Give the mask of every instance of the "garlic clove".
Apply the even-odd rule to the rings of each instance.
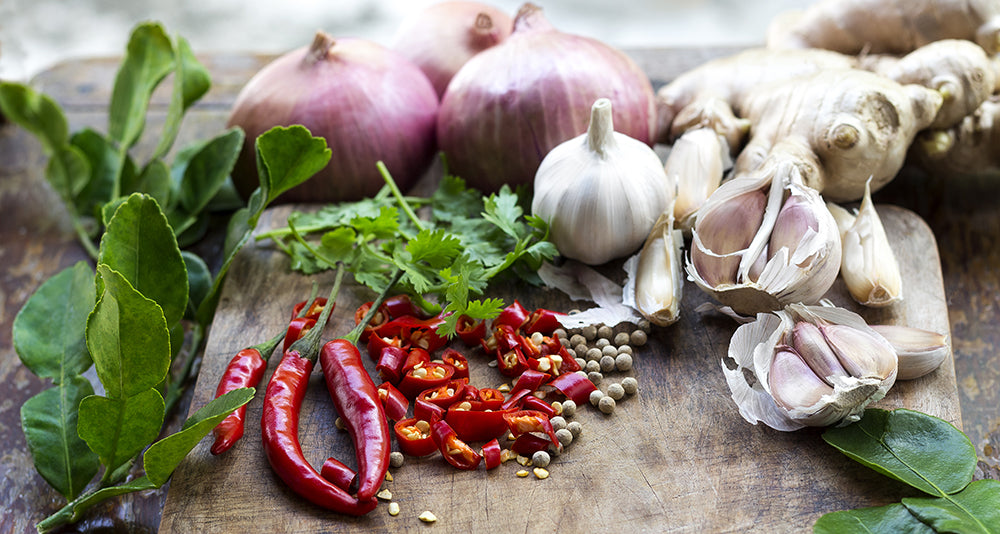
[[[809,232],[817,232],[819,225],[818,218],[812,206],[800,195],[791,195],[783,205],[775,222],[774,228],[771,234],[768,249],[768,258],[773,257],[776,252],[784,248],[790,251],[795,251]]]
[[[844,325],[834,324],[830,325],[818,325],[819,329],[829,345],[837,355],[844,369],[852,376],[860,378],[867,378],[872,377],[884,379],[895,373],[898,365],[897,358],[892,346],[881,336],[859,329]]]
[[[767,197],[760,189],[743,192],[716,205],[707,210],[700,210],[697,223],[692,233],[697,246],[692,246],[691,259],[694,269],[707,285],[714,287],[737,283],[737,272],[742,256],[741,252],[748,247],[756,234],[763,218]]]
[[[880,218],[871,201],[870,183],[865,189],[865,195],[858,213],[846,231],[842,231],[842,247],[841,274],[852,297],[860,304],[871,307],[882,307],[890,305],[902,298],[902,281],[899,266],[890,245]]]
[[[898,358],[898,372],[897,379],[906,380],[914,379],[925,375],[937,369],[950,354],[950,348],[947,336],[922,329],[897,325],[872,325],[872,329],[885,338],[895,350]]]
[[[679,319],[681,298],[684,281],[681,260],[681,247],[683,240],[680,230],[673,229],[673,210],[668,209],[658,219],[638,256],[638,262],[635,272],[635,293],[634,297],[636,308],[650,322],[659,326],[667,326]]]
[[[832,387],[823,381],[810,367],[797,352],[787,346],[779,346],[774,354],[769,375],[769,389],[776,403],[783,408],[790,411],[810,408],[820,403],[824,396],[832,395],[834,391]]]
[[[726,167],[731,165],[728,146],[719,134],[709,128],[702,127],[686,131],[673,145],[665,163],[665,171],[671,184],[676,187],[674,214],[678,227],[689,232],[694,223],[694,216],[697,210],[720,185]]]
[[[829,385],[833,385],[832,376],[842,377],[848,376],[848,373],[840,363],[836,354],[826,341],[822,333],[816,325],[808,322],[797,322],[791,331],[791,346],[803,359],[815,373]]]

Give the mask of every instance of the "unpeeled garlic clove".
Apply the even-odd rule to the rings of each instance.
[[[873,329],[886,339],[893,346],[898,358],[898,372],[897,379],[904,380],[914,379],[925,375],[937,369],[950,354],[950,348],[947,336],[922,329],[897,325],[871,325]]]
[[[697,246],[692,246],[691,259],[695,269],[706,284],[715,287],[736,283],[738,270],[742,257],[739,253],[748,247],[756,234],[763,218],[767,197],[761,190],[749,190],[727,199],[701,214],[693,233],[693,239]]]
[[[819,328],[814,324],[807,322],[797,322],[791,331],[791,345],[803,358],[814,372],[829,385],[833,385],[833,376],[844,377],[849,374],[841,364],[836,354],[827,342]]]
[[[675,322],[679,317],[682,292],[684,282],[681,258],[681,247],[683,240],[680,230],[673,229],[673,210],[668,209],[658,219],[639,254],[634,274],[634,300],[636,309],[650,322],[659,326],[666,326]]]
[[[702,127],[686,131],[673,144],[665,164],[665,171],[670,181],[676,188],[676,196],[674,206],[674,215],[678,228],[688,232],[693,225],[695,212],[720,185],[726,167],[731,165],[728,146],[721,136],[710,128]]]
[[[769,388],[776,403],[787,411],[795,410],[801,407],[811,407],[822,401],[824,396],[833,394],[834,389],[818,376],[814,371],[795,350],[787,346],[778,346],[775,351],[769,375]]]
[[[851,376],[862,378],[874,377],[885,378],[891,373],[895,373],[898,365],[897,357],[893,348],[884,338],[876,333],[846,325],[834,324],[830,325],[819,325],[819,329],[845,369]]]
[[[794,252],[809,232],[817,232],[819,225],[818,217],[810,204],[799,195],[793,195],[783,204],[775,222],[774,228],[770,236],[768,248],[768,260],[772,257],[783,248]]]

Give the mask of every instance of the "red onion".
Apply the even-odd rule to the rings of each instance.
[[[586,131],[592,104],[603,96],[613,102],[613,121],[617,131],[652,145],[655,125],[654,95],[649,79],[632,60],[623,53],[594,39],[560,32],[554,29],[536,5],[524,4],[515,18],[513,32],[507,40],[472,57],[453,78],[443,98],[438,118],[438,145],[446,154],[451,172],[465,179],[468,184],[485,191],[495,191],[503,184],[531,184],[542,158],[555,146]]]
[[[443,94],[451,78],[468,59],[482,51],[499,43],[507,38],[511,31],[512,23],[511,17],[498,8],[474,1],[452,1],[432,5],[405,20],[399,28],[390,47],[419,66],[434,86],[439,96]]]
[[[316,136],[324,137],[333,153],[330,163],[314,177],[282,196],[284,202],[327,202],[359,199],[374,194],[385,184],[375,165],[378,160],[384,161],[396,182],[404,190],[414,183],[429,166],[435,152],[435,121],[439,101],[431,84],[417,66],[381,45],[361,39],[335,39],[319,31],[313,44],[285,54],[266,66],[251,79],[238,95],[228,124],[243,127],[247,140],[233,175],[235,185],[242,195],[248,196],[258,184],[253,147],[256,137],[274,126],[304,125]]]

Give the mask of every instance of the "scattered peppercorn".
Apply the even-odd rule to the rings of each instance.
[[[574,438],[578,438],[582,433],[582,428],[583,430],[582,424],[578,421],[570,421],[567,426],[566,429],[570,431]]]
[[[630,335],[626,332],[619,332],[614,336],[613,341],[615,345],[623,345],[629,343]]]
[[[633,355],[633,350],[631,346],[626,344],[622,344],[624,345],[619,346],[618,351],[619,354],[626,354]]]
[[[631,395],[637,392],[637,386],[638,388],[637,380],[633,377],[627,377],[622,380],[621,384],[624,390],[627,394]]]
[[[645,345],[648,339],[646,332],[642,330],[636,330],[631,333],[630,338],[630,344],[636,346],[641,346]]]
[[[589,396],[589,401],[593,406],[598,406],[600,400],[604,397],[604,393],[600,390],[596,390],[591,392]]]
[[[609,373],[615,370],[616,366],[615,361],[616,363],[615,357],[609,355],[603,355],[599,362],[600,371],[604,373]]]
[[[562,415],[565,417],[571,417],[575,414],[577,406],[575,402],[570,399],[566,399],[562,404]]]
[[[616,405],[616,401],[611,397],[606,395],[602,396],[598,403],[598,407],[600,411],[606,414],[610,414],[614,412]]]
[[[607,395],[616,401],[621,399],[625,396],[625,391],[622,385],[618,383],[615,383],[608,386]]]
[[[573,436],[571,432],[567,428],[563,428],[556,431],[555,434],[556,437],[562,445],[564,447],[569,446],[573,440]]]
[[[591,371],[587,373],[588,379],[595,385],[599,384],[603,379],[603,375],[597,371]]]
[[[606,338],[600,338],[595,342],[594,346],[599,349],[603,349],[605,347],[610,345],[610,341]]]
[[[560,416],[556,416],[551,418],[550,419],[550,423],[555,431],[566,427],[567,425],[566,419]]]
[[[624,353],[620,353],[615,357],[614,361],[614,365],[615,369],[621,372],[625,372],[631,370],[633,366],[633,358],[631,354]]]
[[[597,336],[597,327],[593,325],[589,325],[582,328],[581,332],[584,337],[589,341],[595,339]]]
[[[533,466],[542,467],[548,466],[551,460],[549,454],[545,451],[536,451],[532,456],[531,461]]]
[[[599,372],[601,368],[599,361],[595,360],[591,360],[586,362],[583,368],[587,373],[594,372]]]
[[[401,467],[404,463],[404,457],[402,453],[398,451],[392,451],[390,454],[390,467]]]

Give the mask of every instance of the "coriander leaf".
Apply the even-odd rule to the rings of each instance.
[[[125,56],[116,75],[109,110],[109,136],[118,143],[122,151],[132,146],[138,139],[144,127],[149,99],[157,86],[174,68],[174,56],[172,43],[162,27],[155,23],[145,23],[139,25],[132,31]]]
[[[348,262],[349,259],[353,257],[355,251],[354,247],[358,237],[353,228],[347,227],[341,227],[325,233],[321,238],[319,249],[323,256],[338,261]],[[296,242],[300,247],[302,245]]]
[[[101,241],[99,261],[122,275],[136,291],[160,304],[168,325],[172,325],[182,318],[188,301],[188,285],[186,269],[172,229],[156,201],[145,195],[133,194],[115,212]]]
[[[179,196],[180,205],[189,213],[196,214],[203,211],[222,186],[234,167],[243,143],[244,134],[239,128],[232,128],[214,138],[199,144],[197,149],[190,154],[189,159],[182,160]]]
[[[87,318],[95,303],[94,273],[86,263],[82,261],[61,271],[42,284],[32,295],[14,318],[12,335],[14,348],[23,363],[35,374],[41,378],[50,378],[57,385],[71,377],[82,373],[92,365],[85,338]]]
[[[78,408],[82,399],[93,394],[93,388],[88,380],[80,376],[70,376],[58,386],[45,390],[24,402],[21,408],[21,425],[37,471],[54,488],[70,501],[80,494],[99,469],[99,459],[78,435],[77,423]]]
[[[164,401],[157,389],[147,389],[134,395],[120,398],[114,398],[92,395],[83,399],[79,407],[79,435],[100,458],[106,469],[106,475],[126,463],[154,440],[161,430],[165,409]]]
[[[433,193],[431,198],[432,216],[434,220],[455,223],[476,217],[483,211],[483,199],[477,190],[467,188],[464,180],[455,176],[445,175],[442,179],[437,190]]]
[[[814,525],[813,530],[814,534],[839,534],[851,532],[864,533],[924,534],[933,534],[935,531],[916,518],[902,505],[897,503],[885,506],[834,512],[823,515]]]
[[[461,241],[443,230],[423,230],[407,243],[406,250],[410,256],[410,260],[414,263],[423,262],[435,269],[440,269],[450,264],[462,253]]]
[[[188,251],[182,251],[181,254],[184,261],[188,277],[189,295],[189,301],[186,310],[186,316],[192,316],[211,289],[212,283],[212,275],[207,265],[201,257]]]
[[[31,88],[23,84],[7,82],[0,82],[0,111],[10,120],[36,136],[41,142],[47,154],[51,154],[68,143],[68,122],[60,106],[49,96],[35,91]]]
[[[174,71],[174,86],[169,107],[160,141],[153,153],[153,158],[161,158],[167,154],[176,138],[184,112],[207,92],[211,85],[210,75],[203,65],[195,58],[188,42],[182,37],[178,37],[174,52],[174,58],[176,67]]]
[[[158,486],[164,484],[182,460],[194,447],[208,433],[231,412],[250,401],[254,395],[254,388],[239,388],[214,399],[187,419],[180,431],[152,444],[144,454],[143,459],[145,472],[150,481]]]
[[[493,223],[505,233],[516,239],[520,239],[520,218],[523,214],[523,210],[519,204],[518,196],[510,190],[509,186],[504,185],[498,193],[492,194],[484,201],[484,209],[483,218]]]
[[[892,478],[908,484],[932,496],[941,496],[959,491],[971,482],[977,461],[975,451],[968,437],[946,421],[920,412],[902,409],[890,411],[868,408],[861,420],[845,427],[828,429],[822,436],[825,441],[856,461]]]
[[[351,224],[365,240],[394,238],[399,231],[399,212],[396,208],[383,206],[379,210],[378,215],[374,217],[364,216],[359,216],[355,217],[351,220]]]
[[[972,482],[963,490],[943,498],[903,498],[903,505],[915,516],[938,532],[955,532],[993,534],[1000,533],[1000,481],[986,479]]]
[[[305,181],[326,166],[332,154],[324,138],[312,136],[308,129],[300,125],[294,125],[289,127],[276,126],[258,137],[255,142],[258,172],[260,176],[260,187],[265,207],[281,194]],[[251,225],[255,225],[259,212],[253,216]]]
[[[132,287],[123,276],[106,265],[98,264],[98,275],[103,281],[104,290],[87,321],[87,345],[93,358],[97,373],[109,398],[124,398],[139,394],[159,384],[166,375],[170,364],[170,344],[169,331],[160,306],[154,301],[145,297]]]

